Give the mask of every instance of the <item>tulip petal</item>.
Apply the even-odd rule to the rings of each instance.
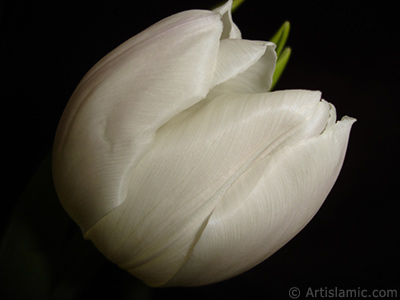
[[[266,156],[241,176],[233,186],[229,189],[212,214],[204,230],[189,259],[168,285],[184,285],[188,286],[208,284],[223,280],[239,274],[262,262],[285,244],[300,231],[311,219],[321,206],[335,182],[343,163],[351,127],[355,120],[345,116],[341,121],[329,127],[319,136],[310,139],[303,143],[281,149],[272,156]],[[330,119],[336,118],[332,110]]]
[[[266,42],[234,39],[226,39],[221,41],[219,49],[217,62],[212,87],[227,81],[232,78],[236,78],[239,74],[245,72],[254,65],[258,63],[261,58],[266,55],[265,60],[269,60],[271,64],[275,61],[274,52],[274,44]],[[230,90],[229,93],[234,92],[234,90]],[[268,70],[264,71],[268,73]]]
[[[132,174],[131,187],[127,196],[130,201],[126,201],[103,218],[86,233],[86,238],[90,239],[108,258],[152,286],[165,284],[179,269],[186,260],[204,228],[206,221],[226,192],[243,173],[254,163],[284,146],[292,145],[321,133],[325,128],[330,106],[325,102],[320,101],[320,93],[307,91],[287,91],[262,94],[243,95],[239,94],[223,95],[214,99],[203,106],[198,106],[177,116],[158,130],[153,146],[141,160]]]
[[[222,28],[221,16],[214,12],[198,10],[180,13],[159,22],[120,46],[95,65],[82,80],[69,101],[59,125],[56,137],[53,158],[54,181],[63,206],[84,232],[104,216],[126,200],[131,171],[150,147],[156,130],[177,114],[203,99],[209,91],[215,67]]]
[[[265,42],[266,49],[264,53],[257,62],[253,64],[247,69],[236,76],[229,79],[215,87],[212,91],[214,95],[218,95],[230,93],[239,93],[243,94],[252,93],[267,93],[271,88],[273,80],[273,76],[277,59],[275,49],[275,44],[267,42]],[[233,46],[235,42],[229,42]],[[226,50],[221,48],[221,51]],[[239,53],[239,50],[235,51]]]
[[[233,21],[232,16],[231,10],[232,8],[232,0],[229,0],[223,5],[213,10],[214,12],[218,12],[222,17],[222,19],[224,26],[223,32],[221,36],[221,39],[227,39],[225,38],[236,39],[241,39],[241,33],[239,29],[235,24]]]

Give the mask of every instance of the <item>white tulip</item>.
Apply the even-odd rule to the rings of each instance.
[[[276,60],[275,45],[269,42],[243,40],[239,30],[232,21],[229,2],[214,11],[190,10],[166,18],[125,42],[99,61],[84,77],[73,94],[61,118],[54,145],[53,162],[54,183],[62,205],[83,231],[84,235],[110,260],[152,286],[191,286],[208,284],[229,278],[245,271],[266,259],[296,235],[311,219],[318,210],[334,184],[343,163],[353,118],[345,117],[336,123],[335,107],[322,99],[318,91],[293,90],[269,92]]]

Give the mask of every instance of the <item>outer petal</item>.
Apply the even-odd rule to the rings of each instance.
[[[153,146],[143,158],[132,173],[131,186],[128,195],[129,199],[102,219],[85,234],[109,259],[151,285],[163,285],[174,276],[189,257],[192,249],[199,238],[209,217],[225,194],[251,165],[266,155],[274,152],[284,145],[292,145],[316,135],[324,130],[329,113],[329,105],[325,102],[320,102],[320,92],[298,91],[243,95],[238,94],[224,95],[204,104],[201,103],[177,116],[158,130]],[[209,250],[203,249],[206,256],[210,254]]]
[[[221,38],[222,39],[230,38],[231,39],[241,39],[241,33],[239,29],[234,23],[232,17],[231,11],[232,5],[232,0],[228,0],[225,4],[215,9],[214,8],[214,12],[218,12],[222,16],[222,20],[224,24],[224,29]]]
[[[272,156],[266,156],[241,176],[225,195],[211,216],[207,225],[193,251],[189,259],[168,285],[203,285],[226,279],[246,271],[267,258],[291,239],[309,222],[320,207],[334,184],[341,168],[346,151],[350,129],[354,119],[345,117],[341,121],[327,128],[322,135],[313,138],[303,143],[281,149]],[[335,115],[334,108],[331,113]]]
[[[221,85],[212,94],[233,93],[254,93],[268,90],[272,82],[272,78],[276,60],[275,44],[261,41],[240,40],[234,39],[221,40],[213,82],[212,86]]]
[[[113,51],[91,69],[81,82],[72,96],[61,119],[56,137],[53,158],[54,182],[62,203],[67,211],[84,232],[104,216],[126,200],[131,171],[152,143],[155,131],[174,116],[204,98],[209,91],[215,67],[222,26],[219,13],[207,11],[186,11],[163,20],[128,41]]]
[[[218,95],[230,93],[239,93],[243,94],[252,93],[265,93],[269,91],[271,87],[277,58],[275,50],[275,44],[268,42],[263,42],[240,40],[222,40],[220,50],[221,54],[218,56],[224,56],[226,57],[224,61],[231,62],[230,57],[232,57],[236,60],[244,54],[251,54],[254,56],[248,62],[247,68],[239,71],[236,76],[226,77],[226,81],[223,81],[212,90],[213,95]],[[265,49],[261,56],[257,56],[253,48],[257,43],[265,48]],[[217,65],[216,74],[226,64]],[[247,50],[241,49],[241,48],[248,43]],[[228,67],[225,72],[232,70]],[[257,57],[257,61],[253,59]],[[251,43],[254,46],[250,47]]]
[[[270,42],[245,41],[245,43],[240,43],[241,35],[240,30],[233,22],[231,12],[232,0],[230,0],[223,5],[213,10],[221,14],[224,25],[224,29],[221,38],[220,58],[226,57],[223,63],[217,65],[217,75],[219,70],[228,73],[231,69],[225,62],[231,63],[231,58],[238,59],[244,54],[253,54],[252,59],[248,60],[249,65],[245,69],[238,71],[239,68],[224,80],[217,76],[216,81],[219,86],[212,91],[214,96],[226,93],[258,93],[270,91],[277,58],[275,50],[276,45]],[[251,53],[251,43],[256,43],[263,44],[265,48],[262,55],[258,57],[255,62],[254,59],[256,52]],[[243,52],[243,47],[246,42],[249,43],[247,51]],[[241,65],[233,63],[236,66]],[[231,40],[226,41],[227,38]]]

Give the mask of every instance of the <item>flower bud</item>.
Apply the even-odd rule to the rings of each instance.
[[[321,92],[300,90],[269,92],[276,60],[275,45],[270,42],[243,40],[230,12],[232,1],[228,2],[214,11],[198,10],[185,11],[164,19],[125,42],[103,58],[85,75],[68,102],[57,129],[53,154],[53,177],[61,203],[89,240],[110,260],[152,286],[196,286],[220,281],[244,272],[267,258],[297,234],[311,219],[318,210],[334,184],[344,160],[350,129],[354,119],[347,117],[336,123],[335,107],[321,99]]]

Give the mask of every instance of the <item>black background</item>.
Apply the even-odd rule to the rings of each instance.
[[[396,288],[400,295],[399,254],[398,173],[399,167],[398,136],[398,79],[399,57],[395,5],[393,1],[322,1],[310,2],[263,1],[247,0],[233,16],[245,39],[268,40],[285,20],[292,22],[288,44],[294,52],[276,90],[297,88],[321,90],[325,99],[336,106],[339,118],[346,114],[358,119],[353,128],[343,169],[332,191],[320,211],[303,231],[270,258],[255,268],[233,279],[206,287],[155,289],[150,290],[155,300],[174,295],[175,299],[216,299],[220,297],[247,297],[253,299],[289,299],[288,292],[291,287],[299,287],[304,297],[308,287],[315,289],[326,288],[379,289]],[[58,120],[67,101],[83,75],[103,56],[130,37],[159,20],[179,11],[196,8],[206,9],[216,5],[216,1],[153,1],[145,2],[123,1],[69,1],[61,2],[37,0],[3,2],[1,14],[1,72],[2,142],[4,187],[2,227],[7,223],[17,198],[44,156],[50,151]],[[85,295],[103,295],[115,300],[119,298],[120,275],[129,283],[130,277],[125,277],[117,267],[110,264],[85,291]]]

